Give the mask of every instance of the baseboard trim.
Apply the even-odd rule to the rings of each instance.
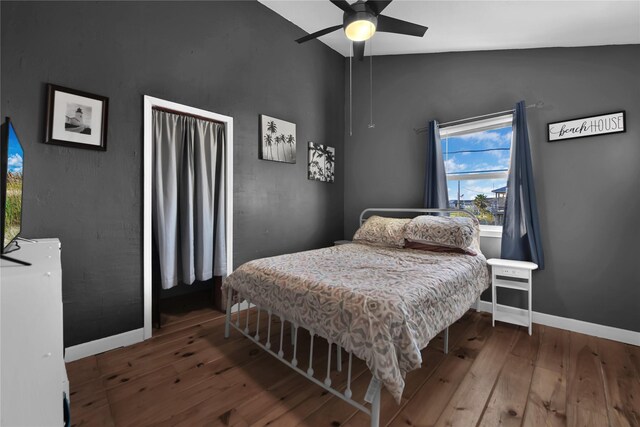
[[[532,315],[534,323],[558,328],[584,334],[608,339],[633,345],[640,346],[640,332],[633,331],[567,318],[551,315],[534,311]],[[69,347],[65,349],[65,362],[70,362],[117,348],[135,344],[144,340],[144,328],[138,329]],[[480,300],[476,307],[477,310],[492,313],[492,303]],[[515,313],[524,313],[525,310],[513,307],[509,309]],[[240,306],[240,310],[246,310],[247,306],[246,300]],[[237,311],[237,305],[234,305],[232,312]]]
[[[71,362],[79,359],[97,354],[117,348],[126,346],[141,342],[144,340],[144,328],[138,329],[115,335],[92,341],[69,347],[65,349],[65,362]]]
[[[599,337],[634,345],[640,346],[640,332],[632,331],[603,325],[537,312],[533,311],[532,316],[533,323],[554,327],[588,335]],[[492,303],[480,300],[477,306],[477,310],[485,312],[492,313]],[[526,313],[526,310],[518,308],[512,307],[507,309],[516,313]]]

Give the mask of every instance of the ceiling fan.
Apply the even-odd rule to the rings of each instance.
[[[390,4],[392,0],[385,1],[375,0],[359,0],[351,5],[346,0],[329,0],[335,5],[344,11],[342,24],[326,28],[303,37],[296,40],[299,44],[330,33],[343,27],[346,37],[353,41],[353,56],[361,61],[364,59],[365,42],[374,35],[376,31],[423,37],[428,27],[382,15],[382,11]]]

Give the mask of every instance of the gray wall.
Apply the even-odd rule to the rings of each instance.
[[[141,225],[142,95],[148,94],[235,117],[234,261],[236,265],[253,258],[323,246],[340,237],[352,237],[360,210],[370,206],[421,206],[424,175],[424,138],[411,130],[433,118],[446,121],[510,108],[517,100],[545,101],[545,109],[530,111],[529,118],[547,269],[534,275],[534,310],[639,331],[640,270],[636,266],[635,244],[640,238],[640,227],[634,226],[640,206],[637,185],[640,180],[640,136],[637,125],[640,115],[640,46],[482,52],[376,57],[374,73],[375,129],[368,129],[368,70],[363,63],[354,63],[354,136],[344,133],[345,63],[339,55],[317,41],[301,45],[292,42],[304,32],[256,2],[67,3],[1,2],[1,114],[11,116],[25,148],[26,167],[23,234],[28,237],[60,237],[63,244],[63,287],[66,347],[142,327]],[[44,145],[45,84],[49,82],[110,97],[108,152],[99,152]],[[617,110],[627,110],[628,133],[549,144],[545,142],[545,124],[550,121]],[[298,124],[298,164],[290,165],[257,160],[258,117],[263,112]],[[337,147],[336,184],[329,185],[306,180],[306,142],[312,140]]]
[[[234,117],[234,221],[235,265],[254,258],[324,246],[343,236],[343,187],[344,63],[342,57],[318,41],[300,45],[292,41],[305,33],[257,2],[71,2],[1,2],[1,114],[11,116],[25,149],[24,237],[60,237],[62,246],[65,346],[69,346],[142,327],[141,221],[142,209],[142,98],[147,94]],[[45,83],[52,83],[110,97],[107,152],[44,145]],[[258,160],[258,115],[263,113],[297,123],[298,163],[292,165]],[[306,180],[306,145],[309,140],[336,146],[337,158],[336,183],[332,185]]]
[[[345,237],[350,239],[357,226],[358,213],[364,208],[373,206],[402,207],[422,206],[426,136],[414,134],[412,128],[424,126],[434,117],[442,122],[509,109],[522,98],[531,103],[543,100],[545,107],[528,113],[534,169],[547,269],[534,274],[533,309],[541,312],[640,332],[640,271],[638,264],[640,193],[640,45],[611,47],[566,48],[374,57],[374,129],[368,129],[368,62],[354,64],[353,137],[345,136]],[[594,137],[550,144],[546,142],[545,128],[548,122],[621,110],[627,111],[628,133]]]

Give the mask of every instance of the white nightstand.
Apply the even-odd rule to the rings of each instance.
[[[531,262],[491,258],[487,261],[492,267],[492,296],[493,318],[493,327],[496,320],[528,327],[529,336],[532,334],[532,271],[537,269],[538,265]],[[497,303],[497,287],[514,289],[524,291],[528,293],[528,308],[526,313],[520,313],[518,309],[503,305]]]

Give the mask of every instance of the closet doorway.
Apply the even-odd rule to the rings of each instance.
[[[215,127],[224,143],[220,158],[222,166],[219,176],[220,209],[218,217],[224,216],[224,220],[219,229],[218,236],[224,234],[224,256],[220,257],[221,268],[228,274],[232,271],[233,235],[233,118],[208,111],[144,95],[144,105],[143,214],[143,287],[144,309],[144,340],[152,337],[154,299],[154,256],[158,258],[158,251],[154,250],[154,209],[157,209],[157,200],[154,196],[154,157],[155,143],[154,132],[158,133],[158,127],[154,127],[154,114],[158,120],[159,112],[166,113],[163,117],[174,118],[173,122],[162,126],[163,131],[167,129],[173,131],[172,125],[187,117],[191,122],[195,120],[205,127],[207,122],[214,122],[220,125]],[[167,277],[172,276],[163,272],[163,287],[171,285]],[[183,303],[179,301],[172,306],[174,307]],[[196,269],[201,268],[196,260]],[[183,296],[183,300],[189,299]],[[192,205],[191,210],[195,210]]]

